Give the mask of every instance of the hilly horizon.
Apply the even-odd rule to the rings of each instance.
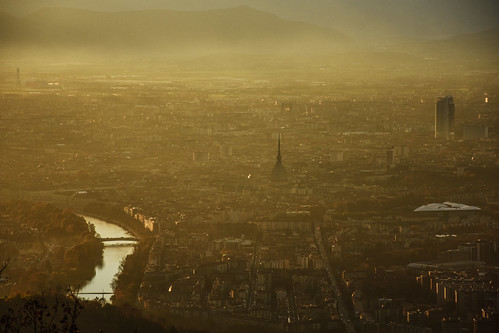
[[[360,52],[377,57],[376,53],[393,53],[389,58],[405,61],[406,56],[422,59],[431,58],[460,62],[466,59],[481,59],[495,63],[499,55],[499,28],[473,33],[456,35],[446,39],[406,39],[400,42],[394,41],[381,46],[355,42],[353,38],[335,30],[306,23],[286,20],[276,15],[244,6],[233,8],[195,11],[152,10],[101,12],[71,8],[44,8],[20,18],[0,11],[0,42],[3,46],[0,53],[3,58],[49,59],[81,60],[86,62],[101,59],[118,59],[129,61],[187,56],[191,58],[226,55],[239,58],[243,55],[279,55],[287,57],[296,57],[296,61],[307,63],[314,62],[313,57],[340,54],[347,61],[354,58],[353,53]]]
[[[431,40],[410,40],[399,44],[393,47],[401,50],[402,48],[405,52],[415,54],[425,58],[429,57],[434,58],[438,58],[449,62],[452,61],[459,63],[469,60],[476,62],[480,60],[497,64],[499,57],[499,28],[495,28],[473,33],[457,35],[447,39]]]
[[[68,8],[47,8],[39,10],[25,17],[18,18],[3,12],[0,24],[0,41],[5,45],[16,47],[31,47],[55,49],[75,48],[80,47],[90,50],[131,52],[135,53],[152,52],[176,52],[188,50],[220,50],[227,49],[244,52],[278,52],[297,51],[302,49],[343,50],[351,44],[350,39],[339,32],[305,23],[288,21],[274,15],[243,6],[229,9],[187,12],[164,10],[152,10],[113,12],[100,12]]]
[[[340,31],[357,40],[376,45],[396,40],[401,41],[405,38],[449,38],[456,35],[472,33],[492,29],[499,26],[497,15],[499,4],[496,0],[438,0],[406,0],[402,1],[384,0],[316,0],[312,1],[292,0],[144,0],[140,2],[133,0],[3,0],[0,4],[0,10],[19,16],[24,16],[46,7],[65,7],[108,12],[145,10],[161,10],[194,11],[232,8],[240,6],[247,6],[265,12],[274,14],[286,20],[299,21]]]

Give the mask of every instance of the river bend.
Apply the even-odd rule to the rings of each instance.
[[[80,297],[88,299],[92,299],[104,297],[107,301],[110,301],[111,294],[101,294],[112,292],[111,284],[115,276],[119,271],[121,261],[133,252],[135,243],[128,240],[124,241],[104,242],[103,259],[103,265],[96,267],[96,274],[80,291]],[[86,221],[93,224],[96,232],[102,238],[109,238],[132,237],[129,233],[121,227],[97,218],[81,215]],[[94,294],[83,294],[85,293],[96,293]]]

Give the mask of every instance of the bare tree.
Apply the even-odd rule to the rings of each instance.
[[[75,289],[71,287],[69,287],[66,295],[65,302],[63,305],[64,316],[65,322],[64,320],[63,328],[64,332],[74,333],[79,332],[79,330],[76,324],[77,319],[84,307],[82,300],[78,296],[79,289]]]
[[[0,333],[20,333],[22,329],[26,326],[26,320],[23,314],[23,310],[22,306],[18,303],[13,305],[13,307],[9,307],[7,311],[0,318]]]
[[[3,272],[7,267],[10,261],[10,257],[3,262],[3,263],[0,268],[0,282],[3,283],[7,282],[9,280],[5,277],[2,277],[2,274]]]
[[[45,332],[45,323],[44,321],[45,317],[49,315],[47,301],[46,303],[44,292],[40,295],[31,296],[24,302],[24,314],[27,324],[32,328],[34,333],[41,332]]]

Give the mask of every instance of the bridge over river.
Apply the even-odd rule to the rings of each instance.
[[[133,253],[136,244],[138,244],[138,239],[129,234],[128,232],[119,226],[93,217],[83,216],[86,221],[93,224],[103,246],[104,244],[102,265],[97,266],[95,269],[96,272],[93,278],[82,288],[78,294],[81,297],[86,299],[103,298],[109,301],[112,295],[112,282],[116,275],[120,273],[120,266],[122,261],[129,255]]]
[[[85,295],[84,298],[91,299],[90,295],[95,295],[95,298],[98,298],[99,294],[101,297],[101,299],[106,299],[110,297],[109,295],[113,295],[114,293],[115,292],[103,291],[101,292],[78,292],[77,294],[78,296],[83,295]],[[107,296],[107,297],[105,296],[106,294]]]
[[[100,237],[102,238],[98,238],[103,242],[114,241],[133,241],[137,242],[140,241],[136,238],[132,237]]]

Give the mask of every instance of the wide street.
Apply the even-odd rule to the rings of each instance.
[[[328,254],[325,249],[322,239],[322,236],[320,226],[316,226],[314,232],[314,236],[324,264],[331,286],[334,295],[336,295],[337,303],[337,309],[341,319],[348,333],[355,333],[355,329],[353,324],[346,309],[344,300],[342,296],[341,292],[338,286],[338,283],[332,269]]]

